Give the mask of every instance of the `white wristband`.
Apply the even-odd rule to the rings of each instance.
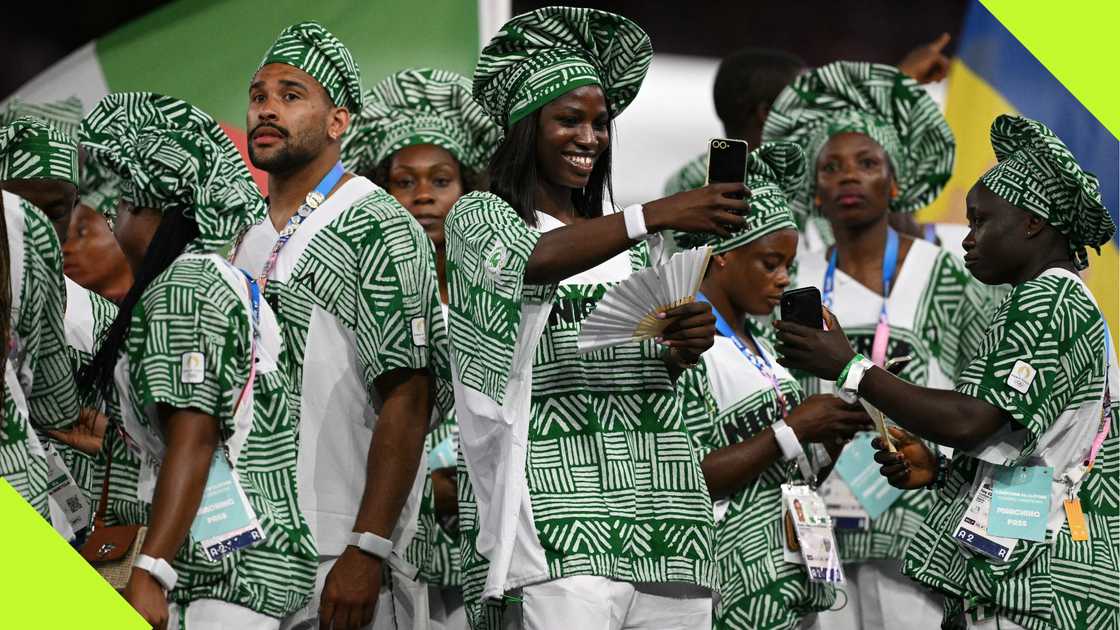
[[[379,558],[383,560],[387,559],[393,551],[393,543],[391,540],[370,532],[352,532],[350,535],[349,545],[355,546],[365,553]]]
[[[642,205],[638,204],[624,208],[623,212],[628,238],[636,241],[644,239],[648,236],[648,232],[644,216],[644,209]]]
[[[785,460],[795,460],[805,480],[814,481],[815,477],[810,464],[801,444],[792,428],[788,426],[784,420],[780,419],[771,425],[777,442]]]
[[[866,358],[862,358],[849,368],[847,375],[843,383],[838,383],[840,392],[845,393],[849,396],[855,397],[858,396],[859,385],[868,370],[875,366],[873,362]]]
[[[144,554],[140,554],[136,556],[133,566],[149,573],[162,587],[165,591],[169,592],[173,590],[176,584],[178,576],[172,567],[163,558],[155,558]]]

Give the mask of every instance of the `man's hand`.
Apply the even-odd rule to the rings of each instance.
[[[913,78],[920,84],[925,84],[941,81],[946,77],[950,65],[950,61],[943,51],[951,39],[949,33],[942,33],[936,40],[920,46],[909,52],[898,65],[900,70]]]
[[[374,617],[382,580],[382,560],[366,553],[353,546],[348,546],[327,575],[321,597],[319,614],[321,630],[355,630],[371,623]]]
[[[81,408],[78,420],[73,427],[65,430],[48,430],[47,432],[50,437],[80,451],[91,455],[95,455],[100,452],[108,421],[107,417],[93,409],[87,408]]]
[[[904,489],[914,489],[928,486],[936,480],[938,469],[937,455],[932,452],[915,436],[896,427],[888,427],[898,452],[890,453],[880,437],[876,437],[871,444],[877,451],[874,457],[881,467],[880,472],[892,486]]]
[[[148,572],[141,569],[133,568],[128,582],[122,594],[124,598],[151,627],[160,630],[165,630],[168,623],[169,614],[166,596],[161,586]]]

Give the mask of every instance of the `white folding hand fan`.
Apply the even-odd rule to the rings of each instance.
[[[599,349],[657,337],[668,324],[668,320],[657,320],[657,313],[694,301],[708,266],[711,255],[711,247],[702,247],[675,253],[665,264],[635,272],[630,277],[609,289],[589,316],[583,321],[578,342],[579,353],[586,353]]]

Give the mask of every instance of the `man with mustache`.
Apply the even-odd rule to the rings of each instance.
[[[232,252],[234,263],[258,277],[283,329],[293,390],[291,400],[299,414],[300,450],[297,472],[300,504],[317,543],[321,563],[311,603],[283,622],[281,628],[337,628],[426,626],[426,591],[402,556],[416,529],[421,451],[434,403],[450,410],[445,331],[440,312],[432,244],[419,226],[394,198],[365,178],[347,173],[339,160],[341,137],[362,106],[359,72],[348,49],[321,25],[308,21],[284,29],[250,82],[247,124],[251,163],[269,174],[269,219],[249,229]]]

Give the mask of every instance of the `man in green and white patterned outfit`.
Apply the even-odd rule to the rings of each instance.
[[[388,77],[365,94],[361,113],[354,117],[343,143],[342,160],[348,167],[386,189],[419,222],[434,245],[441,303],[446,317],[447,299],[445,218],[455,202],[479,182],[503,132],[472,96],[470,80],[445,70],[423,68],[402,70]],[[448,413],[427,438],[425,448],[428,473],[424,478],[416,533],[406,553],[407,560],[419,569],[419,578],[428,584],[429,622],[433,630],[457,630],[467,627],[461,586],[456,476],[459,431],[453,413]]]
[[[5,309],[12,317],[4,320],[4,333],[10,335],[5,353],[4,427],[0,439],[0,474],[47,519],[50,515],[47,493],[48,470],[43,436],[38,432],[69,427],[78,419],[78,400],[63,330],[65,299],[60,245],[53,228],[42,212],[25,200],[5,190],[2,195],[8,289],[4,292],[10,299]],[[77,154],[75,142],[39,120],[23,116],[0,130],[0,182],[7,183],[25,179],[76,182]]]
[[[247,126],[252,164],[269,173],[269,214],[245,233],[233,253],[234,263],[262,281],[284,331],[292,389],[291,404],[299,419],[299,499],[318,545],[319,565],[315,591],[309,604],[285,620],[283,628],[311,628],[332,624],[373,628],[427,626],[427,588],[404,557],[417,526],[417,510],[426,467],[421,466],[424,438],[431,424],[452,408],[445,326],[441,315],[432,244],[410,214],[389,194],[365,178],[346,172],[340,160],[341,141],[352,116],[363,110],[359,73],[348,48],[319,24],[306,21],[283,30],[250,82]]]
[[[839,332],[819,332],[779,323],[787,364],[809,370],[823,378],[842,377],[844,390],[857,391],[914,434],[894,430],[899,453],[889,453],[881,443],[876,458],[891,484],[906,488],[933,486],[933,505],[906,552],[904,573],[945,596],[945,627],[1046,630],[1113,627],[1120,611],[1114,577],[1120,573],[1116,551],[1120,512],[1117,507],[1118,417],[1114,395],[1120,385],[1117,360],[1100,307],[1076,272],[1088,265],[1087,247],[1099,248],[1113,237],[1116,227],[1103,204],[1097,177],[1083,170],[1065,145],[1041,122],[1003,114],[992,124],[991,139],[998,163],[974,185],[966,200],[970,232],[964,243],[969,271],[986,284],[1010,283],[1014,287],[1000,306],[981,343],[959,377],[955,391],[929,390],[894,378],[855,354]],[[957,449],[951,461],[936,456],[918,437]]]
[[[280,619],[306,603],[313,582],[315,551],[310,531],[296,505],[296,418],[290,413],[283,344],[277,321],[252,280],[214,253],[264,214],[265,204],[231,140],[209,115],[179,100],[149,93],[119,93],[104,98],[82,123],[81,140],[85,149],[119,177],[123,210],[116,219],[116,233],[137,279],[94,357],[84,385],[102,393],[115,388],[119,396],[122,427],[141,462],[138,499],[147,506],[147,531],[123,597],[151,624],[174,627],[213,626],[278,629]],[[244,520],[245,524],[231,531],[211,524]]]

